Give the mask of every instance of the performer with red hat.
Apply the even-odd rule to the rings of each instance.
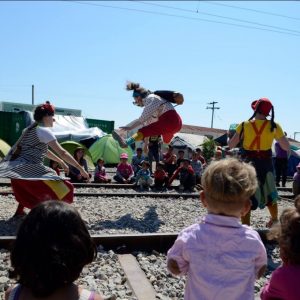
[[[273,172],[272,153],[271,147],[274,139],[278,141],[282,149],[290,153],[290,145],[280,125],[274,121],[274,108],[271,102],[268,98],[261,98],[252,102],[251,106],[254,112],[251,118],[247,121],[245,121],[238,125],[235,135],[229,140],[228,144],[230,148],[234,148],[240,141],[242,145],[242,158],[246,161],[253,164],[256,170],[259,183],[259,186],[255,194],[251,197],[252,205],[252,211],[258,207],[262,209],[267,206],[270,212],[271,218],[267,225],[269,228],[273,223],[278,221],[278,210],[277,201],[279,198],[277,191]],[[242,223],[250,225],[250,211],[242,220]],[[270,114],[271,111],[271,119],[266,119]]]
[[[25,214],[24,207],[31,209],[41,202],[48,200],[59,200],[71,203],[73,200],[73,185],[64,178],[57,175],[56,171],[44,165],[44,158],[46,157],[59,163],[67,174],[69,167],[65,162],[79,169],[82,176],[89,179],[89,175],[82,167],[66,150],[61,147],[56,138],[49,128],[53,126],[55,109],[48,100],[46,103],[37,106],[34,112],[34,118],[35,122],[26,128],[19,139],[12,148],[10,152],[0,163],[0,177],[10,178],[14,195],[19,204],[15,216],[21,216]],[[48,146],[58,154],[56,156],[48,147]]]

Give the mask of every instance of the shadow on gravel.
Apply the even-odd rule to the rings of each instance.
[[[156,210],[157,206],[150,206],[148,210],[144,215],[144,219],[137,219],[133,218],[131,214],[127,214],[121,217],[115,221],[107,220],[101,221],[90,228],[95,230],[104,229],[129,229],[137,231],[143,233],[153,233],[159,231],[160,225],[164,225],[165,223],[159,219]]]
[[[4,220],[2,219],[0,219],[0,236],[15,236],[17,233],[17,231],[23,219],[23,217],[12,217],[12,218]]]

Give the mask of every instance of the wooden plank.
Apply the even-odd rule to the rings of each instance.
[[[156,293],[150,282],[148,280],[145,274],[134,256],[130,254],[125,254],[123,255],[118,255],[119,260],[127,278],[129,286],[131,287],[134,294],[138,300],[156,300]]]

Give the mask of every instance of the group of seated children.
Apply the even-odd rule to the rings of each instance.
[[[173,275],[187,275],[184,300],[211,299],[254,299],[254,288],[255,280],[264,274],[267,264],[267,255],[265,247],[258,233],[249,226],[240,224],[240,219],[252,208],[250,199],[258,185],[254,166],[232,158],[212,162],[203,173],[201,180],[204,189],[200,192],[201,203],[207,210],[207,214],[198,222],[182,230],[167,254],[167,268]],[[17,283],[5,292],[5,300],[36,300],[79,299],[102,300],[101,291],[91,291],[75,284],[84,267],[96,258],[97,252],[84,222],[77,211],[72,205],[59,201],[50,200],[41,203],[31,210],[20,225],[10,256],[11,263],[10,278],[16,279]],[[279,243],[282,265],[274,271],[271,277],[262,289],[261,300],[279,299],[286,300],[300,300],[300,290],[298,286],[300,274],[300,195],[295,200],[295,207],[286,208],[281,214],[279,226],[274,228]]]

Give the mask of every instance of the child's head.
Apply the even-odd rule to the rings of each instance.
[[[183,150],[179,150],[178,153],[179,158],[181,158],[181,160],[184,156],[185,152]]]
[[[103,158],[99,158],[97,161],[97,165],[103,166],[104,164],[104,159]]]
[[[286,263],[296,265],[300,265],[300,196],[297,196],[295,200],[295,207],[286,209],[283,211],[280,217],[280,226],[279,241],[281,256],[282,260]]]
[[[201,200],[211,213],[220,214],[231,216],[237,216],[239,217],[247,213],[250,208],[250,198],[255,192],[258,184],[257,181],[256,172],[253,166],[233,158],[230,158],[217,161],[211,162],[202,175],[201,181],[203,189],[204,190],[200,192]]]
[[[163,170],[164,168],[164,163],[161,161],[156,164],[156,169],[159,170]]]
[[[121,163],[127,163],[128,159],[128,154],[127,153],[123,153],[120,155],[120,159]]]
[[[187,169],[190,165],[190,160],[188,159],[184,159],[182,162],[182,167]]]
[[[192,154],[192,160],[198,160],[198,153],[195,151],[193,151]]]
[[[55,169],[58,167],[59,167],[59,166],[58,162],[54,161],[55,160],[50,160],[49,163],[50,168]]]
[[[142,163],[142,167],[145,171],[146,170],[150,168],[150,164],[149,161],[145,160],[143,160]]]
[[[15,243],[11,253],[11,263],[13,269],[10,276],[17,279],[19,283],[28,288],[35,297],[47,297],[60,288],[66,287],[75,281],[79,276],[84,266],[92,262],[95,257],[97,252],[86,227],[77,210],[72,206],[61,201],[55,201],[51,200],[42,203],[32,209],[19,228]]]
[[[298,173],[300,173],[300,162],[296,167],[297,174]]]
[[[136,154],[139,156],[141,156],[143,152],[142,148],[137,148],[136,150]]]

